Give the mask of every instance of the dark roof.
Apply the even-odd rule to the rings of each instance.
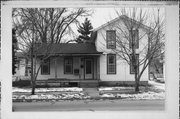
[[[37,54],[39,55],[48,54],[46,53],[51,54],[57,55],[60,54],[102,54],[102,52],[98,52],[96,49],[95,44],[89,43],[61,43],[57,44],[49,44],[51,45],[44,44],[39,46],[41,47],[38,47]]]

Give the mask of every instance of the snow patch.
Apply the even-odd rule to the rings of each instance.
[[[158,100],[165,99],[165,93],[161,92],[162,93],[148,92],[144,92],[146,93],[131,94],[104,94],[100,97],[109,97],[107,96],[111,97],[115,97],[113,98],[117,97],[121,97],[122,99],[126,99],[141,100]]]
[[[100,96],[103,97],[108,97],[106,98],[111,97],[115,97],[115,95],[111,94],[104,94]]]
[[[97,90],[102,91],[107,91],[120,90],[128,89],[129,90],[130,88],[130,90],[135,88],[133,87],[101,87]]]
[[[149,84],[153,86],[157,89],[165,90],[165,83],[160,83],[153,81],[148,81],[148,85]]]
[[[71,88],[37,88],[36,87],[35,92],[80,92],[84,90],[81,88],[73,87]],[[13,87],[13,92],[29,93],[31,92],[31,88],[21,88]]]
[[[27,99],[36,100],[50,100],[48,99],[53,100],[57,100],[55,99],[59,100],[64,99],[62,100],[69,99],[85,99],[90,98],[89,96],[85,95],[82,93],[62,93],[60,94],[43,94],[29,95],[13,95],[13,100],[19,99],[23,100]]]

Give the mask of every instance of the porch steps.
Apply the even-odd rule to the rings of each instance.
[[[87,81],[85,82],[79,82],[79,86],[83,88],[97,88],[99,85],[98,81],[88,81],[90,82]]]

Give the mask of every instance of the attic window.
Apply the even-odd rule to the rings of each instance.
[[[107,49],[115,49],[116,47],[116,31],[114,30],[107,30],[106,33]]]

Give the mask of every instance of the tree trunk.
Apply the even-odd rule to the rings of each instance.
[[[135,92],[139,92],[139,80],[140,78],[138,74],[139,74],[139,70],[137,69],[139,69],[136,63],[135,65],[135,69],[134,67],[135,71]]]
[[[32,84],[32,90],[31,95],[35,95],[35,90],[36,84],[35,86],[35,81],[33,81]]]
[[[35,72],[34,77],[32,81],[32,85],[30,86],[32,86],[32,90],[31,94],[34,95],[35,94],[36,82],[37,77],[41,66],[39,66],[36,73]]]
[[[137,75],[137,73],[135,73],[135,92],[139,92],[139,79]]]
[[[34,95],[35,93],[35,85],[34,80],[35,82],[34,77],[34,68],[33,70],[34,66],[33,53],[33,47],[32,45],[31,52],[31,87],[32,89],[31,94]]]
[[[136,79],[135,90],[135,92],[139,92],[139,81],[140,80]]]
[[[33,64],[33,74],[32,87],[32,93],[30,94],[34,95],[35,94],[36,80],[36,56],[35,54],[33,61],[32,59],[33,63],[32,66]]]

